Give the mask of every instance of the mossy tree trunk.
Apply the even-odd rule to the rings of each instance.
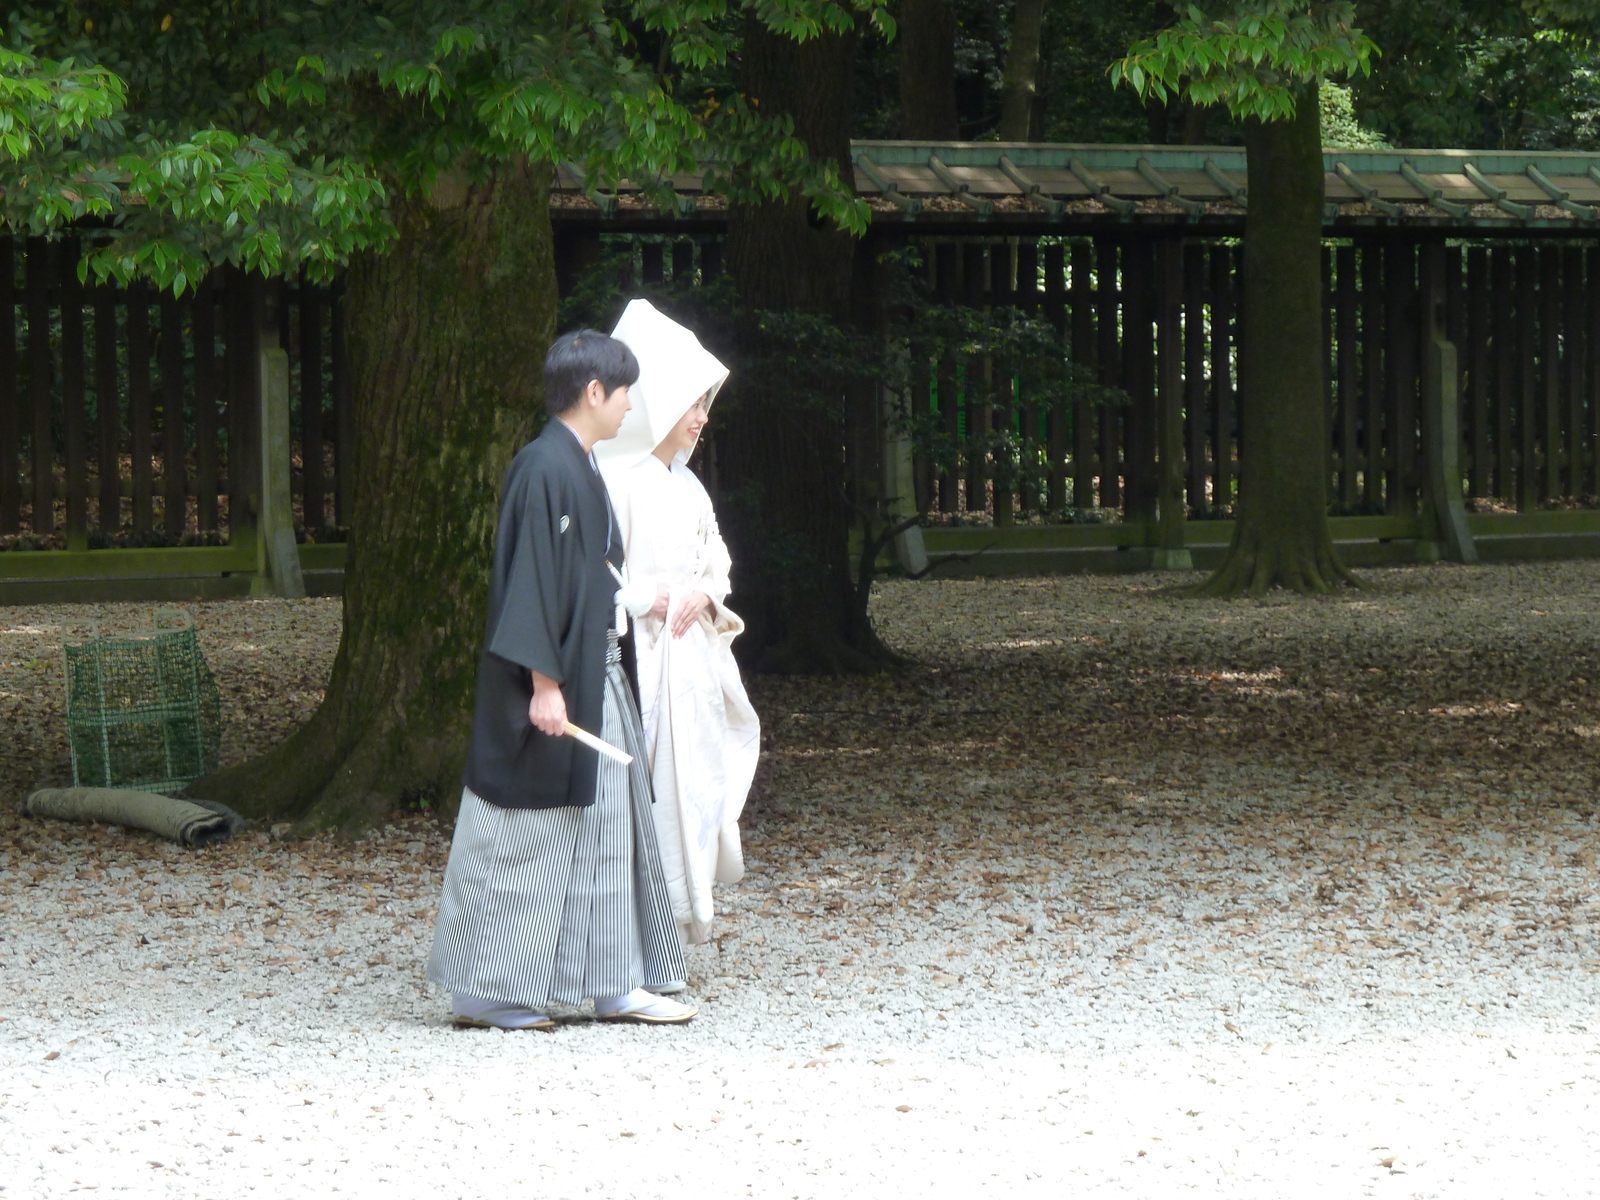
[[[1241,435],[1238,514],[1233,540],[1223,565],[1198,590],[1211,596],[1260,595],[1274,586],[1316,594],[1353,581],[1335,553],[1328,526],[1326,486],[1327,434],[1324,411],[1324,360],[1320,242],[1325,188],[1316,89],[1306,88],[1292,120],[1268,123],[1252,120],[1245,125],[1250,193],[1245,235],[1240,365]]]
[[[451,811],[457,801],[468,739],[501,479],[513,453],[532,436],[541,402],[542,357],[553,333],[557,297],[545,172],[510,165],[479,185],[447,181],[428,196],[397,198],[394,215],[401,237],[389,254],[364,256],[352,263],[347,284],[348,340],[355,435],[353,507],[345,581],[343,635],[324,701],[310,721],[266,756],[197,781],[191,790],[263,819],[293,820],[303,828],[355,832],[404,803],[422,799]]]
[[[872,670],[893,659],[856,615],[855,588],[849,558],[849,511],[845,498],[845,396],[821,391],[800,398],[764,387],[762,380],[733,378],[726,425],[716,432],[722,520],[732,539],[736,565],[732,603],[748,621],[748,631],[735,648],[754,669],[777,672],[838,672]],[[855,242],[847,234],[812,220],[807,201],[797,196],[784,202],[730,209],[727,265],[745,306],[755,309],[822,314],[843,325],[851,321]],[[849,124],[856,37],[830,33],[800,44],[747,21],[741,68],[744,89],[759,99],[763,113],[787,113],[814,156],[833,158],[850,179]]]

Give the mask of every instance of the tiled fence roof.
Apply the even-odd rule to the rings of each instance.
[[[856,141],[852,143],[855,188],[873,210],[875,223],[910,222],[913,226],[990,225],[1009,230],[1070,226],[1191,224],[1217,230],[1238,226],[1250,201],[1245,151],[1234,147]],[[1600,154],[1448,150],[1344,150],[1324,149],[1326,220],[1332,229],[1400,225],[1486,234],[1525,231],[1600,234]],[[559,171],[555,201],[558,217],[609,219],[631,224],[672,218],[719,222],[726,202],[704,192],[701,177],[686,174],[667,180],[674,195],[665,198],[628,183],[611,193],[587,189],[580,169],[566,165]]]

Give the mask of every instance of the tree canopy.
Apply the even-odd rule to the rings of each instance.
[[[1354,119],[1395,145],[1409,147],[1600,148],[1600,76],[1592,51],[1596,4],[1591,0],[1357,0],[1357,23],[1381,50],[1351,82]],[[1175,24],[1188,5],[1161,0],[1050,0],[1044,10],[1035,140],[1078,142],[1164,142],[1189,140],[1239,145],[1244,129],[1222,105],[1198,108],[1183,99],[1146,99],[1108,77],[1107,65]],[[981,140],[994,135],[1003,106],[1003,72],[1014,5],[1011,1],[951,0],[956,20],[955,92],[961,137]],[[894,137],[898,127],[895,46],[869,44],[864,47],[854,128],[860,137]]]
[[[1176,22],[1151,40],[1139,43],[1109,68],[1112,80],[1129,84],[1139,94],[1162,102],[1177,94],[1201,106],[1224,105],[1236,119],[1283,120],[1292,117],[1308,83],[1368,70],[1375,45],[1355,24],[1355,4],[1349,0],[1238,0],[1214,16],[1190,4]]]
[[[383,248],[395,235],[386,211],[390,193],[465,186],[508,160],[575,163],[598,186],[626,177],[662,191],[670,174],[709,165],[712,186],[737,199],[770,199],[798,190],[827,218],[859,230],[865,215],[832,163],[811,158],[784,118],[767,118],[730,86],[702,86],[737,46],[736,19],[745,12],[785,36],[802,39],[867,22],[890,34],[894,26],[881,0],[642,0],[631,3],[374,3],[361,0],[205,2],[182,6],[133,0],[106,11],[72,6],[27,7],[10,22],[0,70],[0,179],[8,223],[38,234],[87,218],[104,222],[108,235],[85,265],[98,276],[126,281],[137,276],[182,293],[219,261],[270,274],[301,270],[324,277],[358,250]]]

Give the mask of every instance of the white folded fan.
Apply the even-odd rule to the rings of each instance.
[[[569,721],[564,723],[564,733],[580,743],[626,766],[632,763],[632,756]]]

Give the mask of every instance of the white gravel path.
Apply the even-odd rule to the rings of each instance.
[[[1325,604],[1181,606],[1154,593],[1155,579],[890,586],[877,605],[886,633],[923,659],[907,676],[871,682],[757,681],[772,738],[747,827],[751,874],[725,893],[720,941],[690,956],[701,1018],[685,1029],[620,1028],[573,1020],[554,1034],[453,1031],[422,972],[448,835],[425,816],[404,817],[365,844],[277,843],[260,833],[199,855],[130,833],[0,820],[0,1195],[302,1196],[779,1197],[1034,1195],[1489,1198],[1593,1195],[1600,1161],[1600,918],[1593,734],[1600,708],[1585,665],[1600,645],[1592,601],[1600,564],[1385,574],[1372,592]],[[1390,742],[1367,752],[1309,731],[1342,721],[1324,691],[1361,701]],[[1534,677],[1514,680],[1455,665],[1442,649],[1507,640]],[[1387,662],[1439,663],[1386,693],[1363,673],[1375,637]],[[1136,697],[1125,720],[1088,720],[1095,662],[1109,675],[1096,710]],[[1199,688],[1211,706],[1191,729],[1169,719]],[[1519,618],[1532,604],[1558,628]]]

